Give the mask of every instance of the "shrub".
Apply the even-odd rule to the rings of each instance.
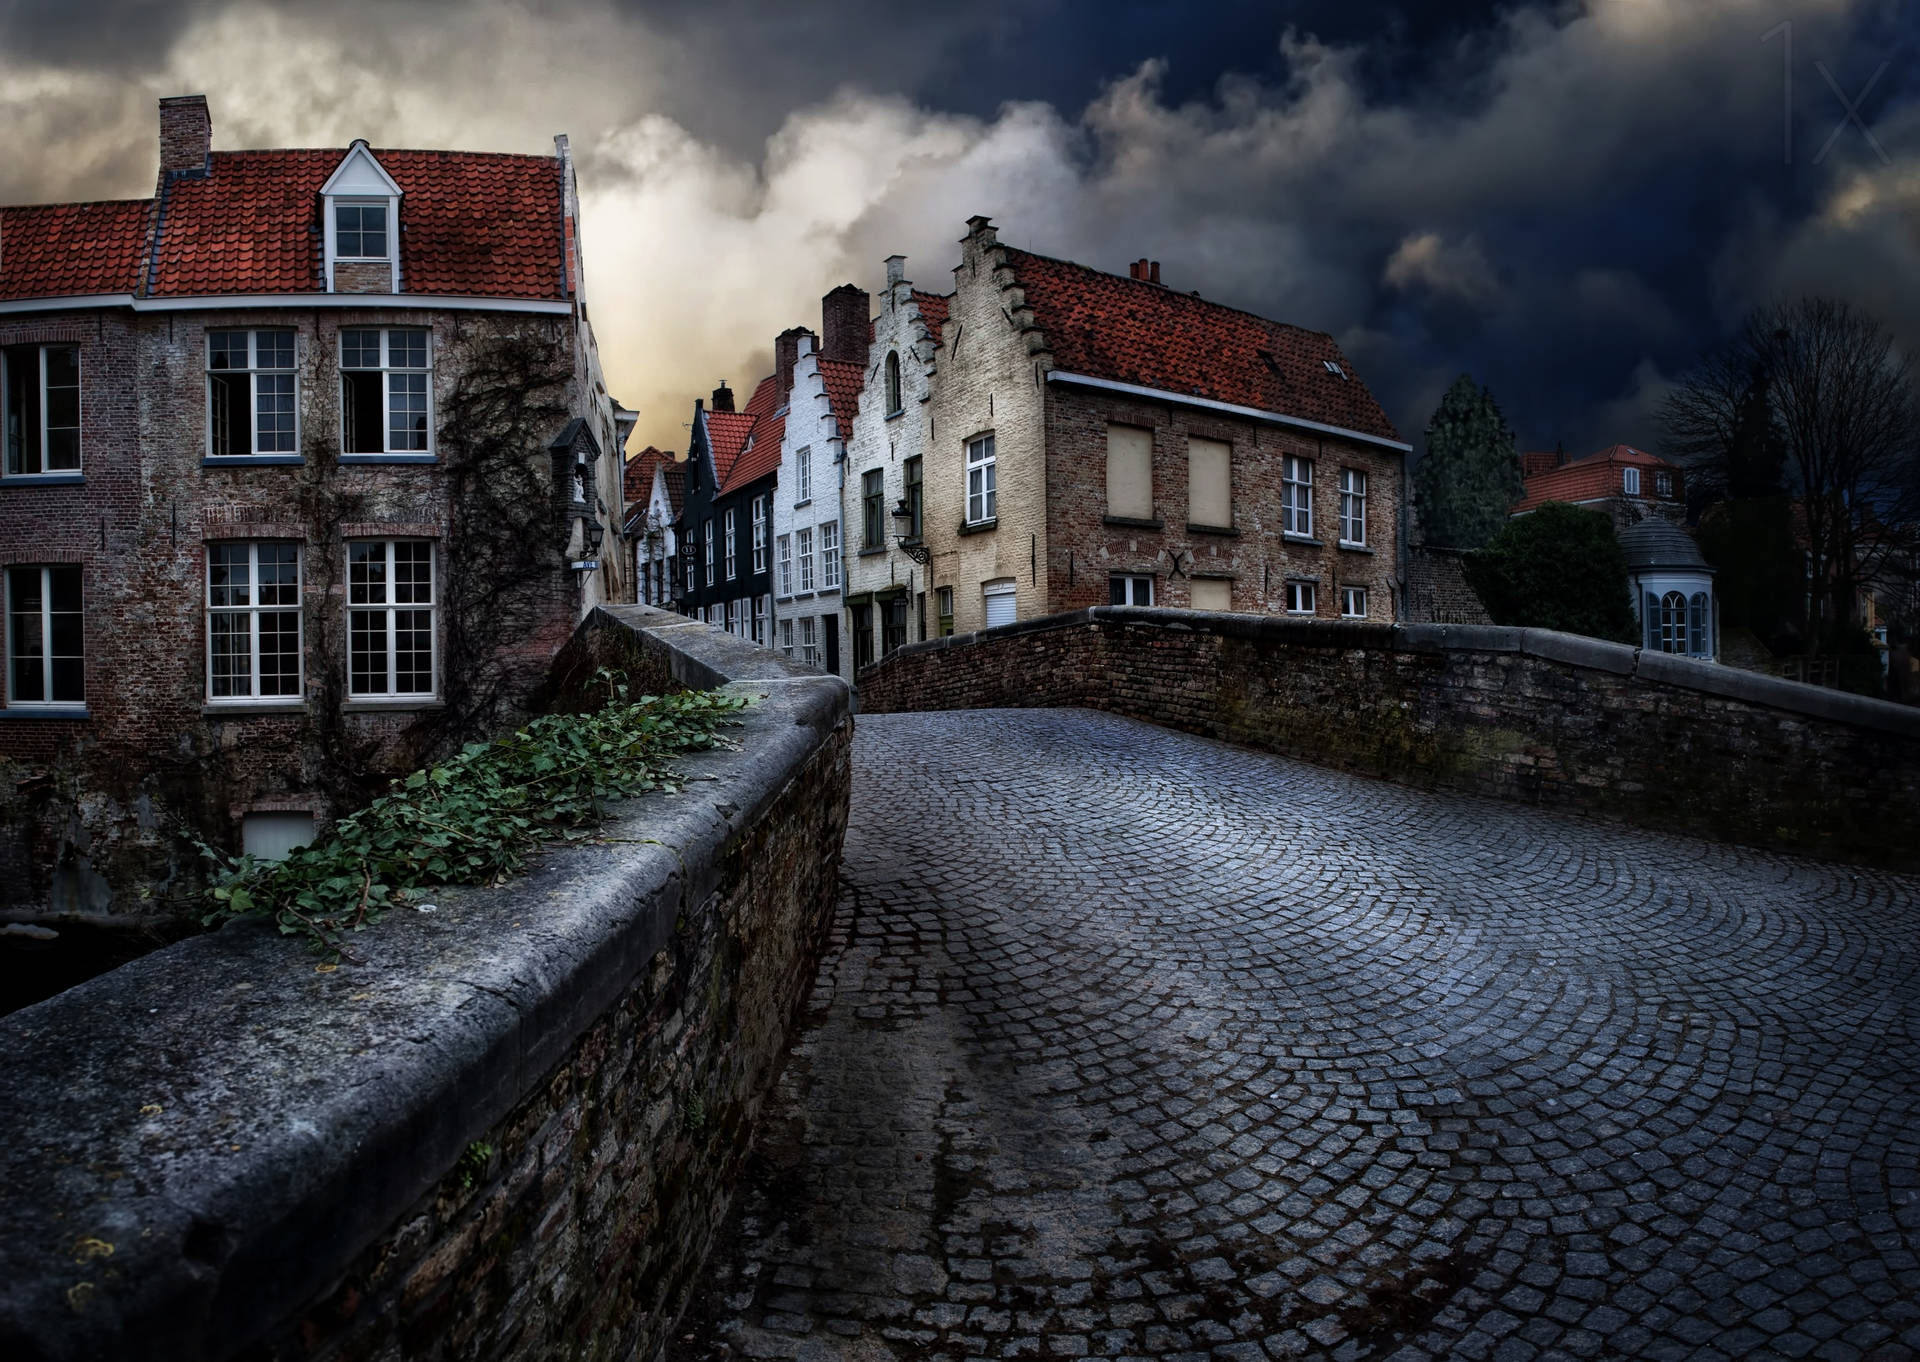
[[[1551,629],[1625,642],[1636,642],[1637,634],[1627,588],[1624,556],[1607,517],[1563,503],[1547,503],[1527,515],[1513,518],[1482,550],[1466,559],[1467,578],[1496,624]]]

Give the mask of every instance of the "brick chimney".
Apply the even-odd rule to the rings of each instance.
[[[1129,277],[1137,281],[1161,284],[1160,262],[1143,258],[1129,264]]]
[[[812,335],[805,327],[794,327],[780,333],[775,342],[776,380],[778,401],[784,405],[791,390],[793,373],[798,358],[800,337]]]
[[[206,96],[197,94],[159,99],[159,168],[162,181],[171,173],[204,170],[210,157],[211,123]]]
[[[819,349],[822,358],[864,364],[867,354],[870,323],[870,298],[867,292],[850,283],[841,285],[825,295],[822,300],[822,341]]]
[[[710,409],[715,412],[734,412],[735,408],[733,391],[724,380],[712,391]]]

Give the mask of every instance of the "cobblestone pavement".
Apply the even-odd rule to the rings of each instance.
[[[860,717],[846,890],[829,954],[733,1216],[673,1355],[837,1359],[1017,1357],[1913,1358],[1920,1349],[1920,881],[1686,840],[1471,798],[1423,794],[1080,710]]]

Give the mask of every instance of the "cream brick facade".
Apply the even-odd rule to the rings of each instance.
[[[788,398],[780,467],[775,486],[771,551],[775,556],[774,633],[768,645],[783,649],[790,625],[795,641],[791,657],[804,662],[806,630],[811,629],[814,664],[824,669],[829,655],[828,634],[836,635],[831,653],[840,673],[848,674],[847,649],[841,645],[841,572],[844,561],[840,547],[843,524],[841,483],[846,454],[829,400],[813,336],[802,334]],[[807,579],[803,580],[799,544],[804,533],[810,557]],[[782,579],[779,556],[783,542],[792,556],[786,581]],[[809,466],[803,480],[800,465],[804,458]]]

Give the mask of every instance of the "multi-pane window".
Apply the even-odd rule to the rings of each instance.
[[[8,659],[8,698],[10,705],[84,704],[84,639],[80,566],[15,567],[7,569]]]
[[[740,614],[740,602],[736,600],[730,600],[725,603],[724,618],[724,629],[731,634],[736,634],[740,632],[741,625]]]
[[[346,455],[423,454],[431,451],[429,420],[430,348],[426,329],[346,329],[341,332],[342,420]]]
[[[4,429],[5,457],[4,473],[9,477],[80,471],[80,365],[77,345],[25,345],[0,349],[0,428]]]
[[[1368,615],[1367,600],[1367,591],[1366,587],[1346,586],[1341,589],[1342,615],[1347,618],[1364,618]]]
[[[883,656],[888,655],[907,644],[908,616],[908,601],[904,593],[882,602],[881,609],[882,644]]]
[[[794,623],[791,619],[780,621],[780,648],[782,653],[789,658],[793,657],[794,647]]]
[[[715,581],[715,541],[713,520],[710,516],[705,522],[702,538],[704,561],[704,584],[709,587],[713,586]]]
[[[1367,476],[1364,471],[1345,467],[1340,474],[1340,543],[1360,546],[1366,545],[1366,512]]]
[[[954,633],[954,589],[950,586],[936,588],[935,595],[939,637],[946,637]]]
[[[869,551],[884,546],[884,472],[878,468],[863,473],[862,480],[863,547]]]
[[[263,699],[301,695],[301,630],[299,549],[294,543],[212,543],[207,548],[208,694],[211,701]]]
[[[767,642],[767,626],[770,607],[770,596],[760,595],[754,599],[754,611],[752,633],[752,640],[756,645],[765,646]]]
[[[803,504],[811,500],[811,462],[810,447],[803,447],[796,451],[796,505]]]
[[[689,593],[696,587],[696,571],[692,536],[688,536],[683,548],[685,588]]]
[[[902,409],[901,369],[897,351],[889,351],[885,363],[885,392],[886,414],[890,416],[900,413]]]
[[[966,447],[967,477],[967,503],[966,518],[969,523],[980,523],[997,518],[995,442],[993,435],[987,434],[968,441]]]
[[[1636,467],[1628,467],[1623,470],[1623,490],[1626,495],[1635,496],[1640,495],[1640,470]]]
[[[922,537],[923,480],[922,457],[916,456],[903,461],[903,472],[905,499],[909,514],[909,539],[917,543]]]
[[[348,603],[349,695],[353,697],[409,697],[433,695],[435,688],[435,604],[433,546],[428,540],[352,541],[348,543]]]
[[[753,573],[758,574],[767,571],[768,529],[768,499],[762,495],[752,499],[752,533]]]
[[[1315,583],[1308,581],[1289,580],[1285,584],[1286,609],[1289,613],[1310,615],[1316,612],[1316,600]]]
[[[335,254],[338,259],[388,259],[387,205],[382,203],[340,203],[335,205]]]
[[[1671,498],[1673,494],[1673,481],[1671,473],[1664,471],[1656,471],[1654,480],[1656,495],[1662,498]]]
[[[777,541],[777,560],[778,564],[777,581],[778,593],[784,597],[793,595],[792,576],[792,560],[791,537],[787,535],[780,535]]]
[[[297,448],[295,420],[295,344],[292,330],[230,331],[210,331],[208,365],[210,455],[217,457],[294,453]]]
[[[1313,488],[1313,462],[1306,459],[1288,456],[1283,459],[1283,532],[1310,537],[1313,533],[1312,494]]]
[[[803,528],[795,532],[795,548],[799,569],[799,591],[803,593],[815,590],[815,569],[813,548],[814,540],[812,528]]]
[[[805,666],[814,667],[819,666],[819,651],[817,641],[817,619],[811,615],[798,620],[800,654],[799,659]]]
[[[725,579],[731,581],[737,577],[736,510],[730,507],[724,513],[725,540]]]
[[[870,604],[862,603],[851,607],[850,613],[854,668],[856,672],[874,662],[875,657],[872,608]]]
[[[830,521],[822,524],[819,529],[819,546],[821,561],[821,589],[829,591],[837,590],[840,585],[840,557],[839,526],[837,521]]]
[[[1154,580],[1151,575],[1115,574],[1110,577],[1110,603],[1118,605],[1150,606],[1154,604],[1153,591]]]

